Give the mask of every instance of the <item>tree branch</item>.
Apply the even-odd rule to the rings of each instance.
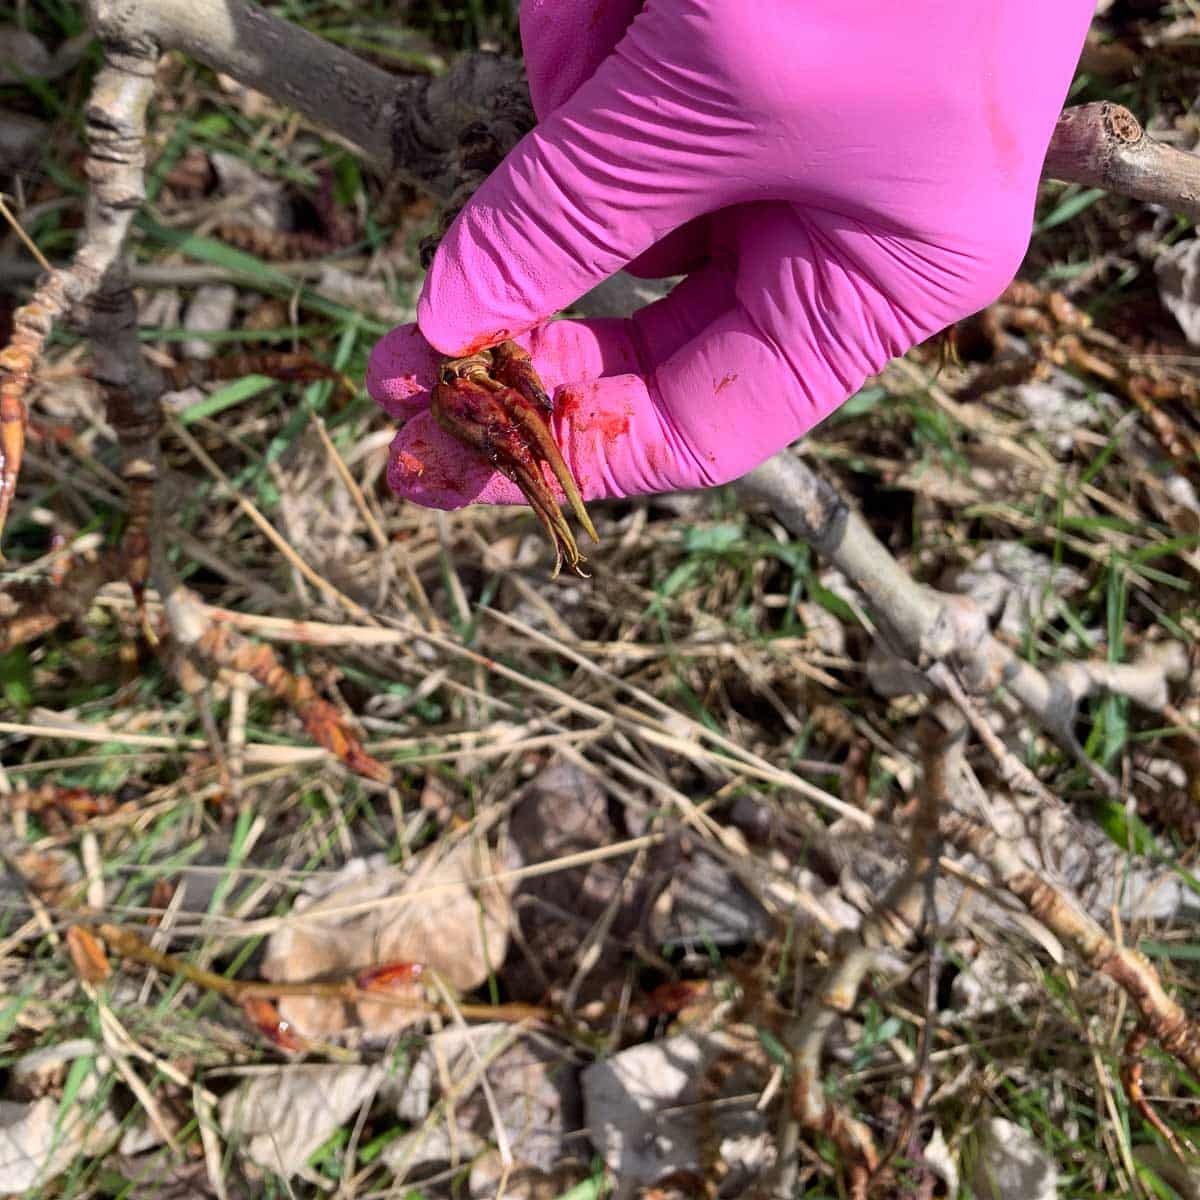
[[[1200,1081],[1200,1027],[1166,991],[1153,965],[1140,951],[1118,943],[1087,913],[1073,896],[1049,880],[1043,868],[1027,863],[1012,844],[978,818],[964,814],[964,806],[986,812],[986,799],[965,758],[965,725],[944,706],[923,730],[927,753],[938,756],[940,767],[927,773],[927,784],[937,792],[940,832],[947,842],[985,862],[1000,884],[1024,903],[1030,912],[1093,969],[1108,976],[1123,989],[1135,1005],[1146,1031]],[[974,794],[977,804],[961,804],[963,798]]]
[[[398,173],[445,203],[463,183],[461,144],[464,132],[483,126],[508,150],[533,123],[521,63],[490,53],[465,54],[442,76],[391,74],[245,0],[157,0],[153,3],[129,3],[125,0],[89,0],[89,20],[105,47],[151,46],[160,51],[177,50],[290,107],[347,144],[383,174]]]
[[[1108,102],[1096,102],[1064,110],[1057,123],[1044,166],[1044,176],[1099,188],[1181,213],[1194,221],[1200,218],[1200,156],[1171,147],[1147,135],[1137,118],[1128,108]]]
[[[1080,701],[1100,690],[1110,690],[1158,711],[1168,702],[1168,684],[1188,675],[1187,654],[1176,644],[1165,644],[1140,663],[1130,666],[1071,664],[1050,675],[1042,672],[992,636],[980,607],[964,596],[936,592],[915,580],[876,537],[864,519],[851,510],[831,486],[790,451],[785,451],[744,477],[737,486],[743,496],[766,503],[789,532],[807,541],[860,589],[890,648],[918,665],[942,691],[950,668],[966,690],[979,694],[1003,685],[1040,727],[1085,768],[1108,795],[1122,796],[1118,782],[1089,758],[1072,730]]]

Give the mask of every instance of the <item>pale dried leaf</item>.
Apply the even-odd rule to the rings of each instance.
[[[1163,486],[1174,502],[1192,513],[1200,514],[1200,499],[1195,488],[1189,479],[1177,473],[1171,473],[1162,479]]]
[[[1064,371],[1054,370],[1046,380],[1036,380],[1017,386],[1013,391],[1013,398],[1025,412],[1032,428],[1043,435],[1055,453],[1066,454],[1075,447],[1079,430],[1094,427],[1101,423],[1105,408],[1116,403],[1110,395],[1096,396],[1087,384]]]
[[[270,938],[262,969],[263,977],[275,981],[295,981],[348,976],[381,964],[411,962],[430,967],[461,992],[478,987],[506,957],[510,924],[509,885],[502,882],[474,882],[519,865],[514,853],[499,861],[478,843],[463,840],[445,853],[439,845],[420,855],[407,867],[392,866],[381,855],[348,863],[322,891],[297,902],[295,915],[304,919],[290,922]],[[395,1032],[423,1018],[420,1010],[381,1003],[362,1003],[355,1014],[339,1001],[288,996],[279,1001],[280,1014],[304,1036],[329,1036],[357,1023],[373,1034]],[[411,999],[422,994],[414,984]]]
[[[61,1088],[72,1063],[78,1059],[88,1057],[99,1057],[100,1049],[96,1042],[87,1038],[79,1038],[40,1048],[24,1055],[9,1069],[8,1094],[10,1099],[30,1100],[39,1099]],[[107,1059],[100,1059],[99,1065],[107,1070]]]
[[[846,629],[840,620],[824,606],[810,601],[803,601],[796,605],[796,614],[804,624],[808,636],[812,641],[815,648],[822,653],[837,657],[845,656],[846,650]]]
[[[1052,620],[1062,608],[1063,598],[1080,590],[1086,583],[1085,577],[1072,567],[1054,563],[1051,558],[1015,541],[989,543],[970,565],[953,575],[952,588],[972,598],[989,617],[998,618],[998,629],[1014,638],[1021,638],[1031,626]]]
[[[635,1046],[587,1068],[582,1075],[586,1123],[595,1146],[616,1180],[616,1200],[628,1200],[640,1189],[676,1173],[692,1173],[712,1179],[713,1153],[728,1168],[719,1195],[742,1196],[753,1179],[772,1163],[774,1155],[767,1114],[754,1106],[768,1073],[756,1035],[748,1029],[730,1029],[708,1035],[688,1032],[660,1041]]]
[[[1161,301],[1176,319],[1190,345],[1200,345],[1200,239],[1191,238],[1164,249],[1156,260],[1155,267]]]
[[[1001,1118],[990,1118],[981,1125],[975,1160],[972,1165],[970,1186],[975,1200],[1056,1200],[1058,1172],[1056,1164],[1033,1136],[1020,1126]]]
[[[54,848],[42,849],[20,846],[9,849],[0,868],[0,910],[13,920],[26,911],[25,898],[31,893],[44,903],[53,907],[70,902],[72,896],[77,895],[82,878],[82,872],[78,860],[66,851]]]
[[[237,198],[239,202],[235,215],[237,223],[271,231],[286,230],[288,217],[284,186],[280,181],[264,177],[245,159],[237,155],[214,150],[208,157],[219,180],[219,190],[223,196]]]
[[[0,1195],[25,1195],[58,1176],[81,1157],[96,1157],[106,1152],[118,1136],[119,1126],[110,1109],[95,1102],[99,1079],[108,1063],[100,1058],[66,1109],[55,1095],[40,1094],[45,1089],[56,1087],[73,1061],[94,1054],[96,1045],[87,1039],[78,1039],[27,1055],[13,1066],[10,1084],[15,1094],[39,1094],[32,1102],[0,1101]]]
[[[197,287],[187,306],[183,322],[185,329],[193,333],[220,333],[230,329],[238,300],[238,292],[235,287],[225,284],[209,284]],[[183,344],[184,355],[192,358],[205,359],[213,357],[219,348],[216,342],[202,338],[189,338]]]
[[[329,1136],[375,1096],[385,1076],[384,1068],[377,1066],[324,1064],[281,1067],[246,1079],[220,1101],[219,1116],[222,1132],[247,1158],[272,1173],[287,1177],[296,1173]]]
[[[563,1136],[579,1128],[580,1102],[576,1070],[565,1047],[546,1037],[497,1022],[477,1026],[446,1029],[430,1037],[404,1082],[393,1089],[398,1117],[420,1127],[387,1148],[385,1159],[393,1171],[402,1173],[474,1156],[490,1141],[497,1141],[493,1118],[498,1115],[514,1160],[526,1167],[549,1171],[564,1156]],[[485,1072],[495,1108],[488,1104],[479,1083]],[[446,1102],[438,1112],[438,1101]]]
[[[1022,961],[1013,952],[991,947],[985,947],[971,958],[963,970],[955,976],[950,989],[950,1010],[943,1019],[961,1021],[972,1020],[1033,1002],[1041,990]]]
[[[1035,798],[995,791],[989,795],[985,819],[1023,858],[1073,894],[1096,919],[1106,923],[1114,905],[1125,922],[1166,922],[1200,916],[1200,900],[1170,868],[1130,855],[1116,845],[1097,824],[1081,821],[1065,806],[1046,806]],[[967,855],[964,860],[972,869],[984,869]]]
[[[175,287],[139,289],[136,293],[138,305],[138,325],[144,328],[156,329],[165,326],[176,326],[180,324],[183,305],[180,289]]]
[[[945,1195],[956,1196],[959,1189],[959,1174],[957,1161],[946,1142],[941,1126],[937,1125],[923,1149],[922,1160],[924,1165],[936,1174],[945,1184]]]

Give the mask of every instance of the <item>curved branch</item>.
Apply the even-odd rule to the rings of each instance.
[[[341,136],[378,167],[391,167],[391,128],[398,81],[394,77],[326,41],[241,0],[156,0],[152,3],[130,3],[126,0],[89,0],[88,11],[90,26],[106,47],[150,43],[162,50],[178,50],[293,108],[317,124]]]
[[[90,25],[109,51],[124,46],[179,51],[299,112],[316,126],[330,132],[383,173],[395,172],[445,203],[463,183],[463,136],[483,126],[504,153],[532,125],[532,115],[521,63],[486,51],[461,56],[443,76],[391,74],[245,0],[156,0],[152,3],[131,3],[127,0],[89,0]]]

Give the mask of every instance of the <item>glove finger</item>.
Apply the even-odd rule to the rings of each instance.
[[[665,490],[674,487],[671,461],[679,452],[662,428],[651,382],[656,366],[693,339],[727,308],[733,285],[732,266],[720,263],[682,281],[670,295],[636,313],[632,319],[557,320],[518,339],[528,349],[545,384],[555,395],[552,428],[585,500]],[[438,356],[412,337],[409,326],[392,333],[371,358],[398,372],[396,389],[405,391],[407,422],[392,442],[387,471],[388,486],[404,499],[437,508],[454,508],[473,503],[523,504],[524,498],[511,482],[440,427],[426,410]],[[372,396],[387,396],[388,379],[377,369],[370,374]]]
[[[585,321],[554,320],[514,339],[530,353],[545,383],[552,389],[561,378],[588,380],[601,375],[636,369],[636,358],[626,320],[614,318]],[[376,343],[369,358],[366,374],[366,387],[370,397],[395,419],[405,422],[427,409],[443,355],[430,346],[414,323],[396,327]]]
[[[428,344],[415,323],[396,327],[377,342],[371,351],[366,372],[366,389],[371,398],[394,419],[406,421],[428,407],[439,364],[443,357]]]
[[[622,38],[629,24],[642,6],[642,0],[523,0],[520,11],[521,41],[531,96],[536,114],[542,120],[560,106],[593,74]]]
[[[687,31],[674,29],[674,9],[643,9],[616,50],[584,85],[510,153],[460,213],[444,238],[427,277],[417,316],[427,340],[446,353],[463,354],[541,323],[687,222],[732,200],[757,168],[745,161],[744,117],[729,111],[724,96],[690,97],[685,111],[664,103],[660,97],[680,93],[675,67],[656,50]]]

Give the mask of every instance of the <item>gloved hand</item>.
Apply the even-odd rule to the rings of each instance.
[[[437,426],[426,410],[439,353],[461,355],[516,334],[556,397],[555,434],[586,500],[720,484],[738,477],[811,428],[896,355],[992,301],[1013,277],[1027,246],[1039,170],[1093,11],[1093,0],[655,0],[523,0],[520,26],[538,124],[482,186],[446,234],[427,278],[414,325],[395,330],[375,347],[367,377],[372,397],[406,423],[394,442],[387,478],[395,492],[443,509],[478,501],[521,503],[520,492]],[[636,274],[688,276],[665,298],[625,320],[545,320],[629,263]]]

